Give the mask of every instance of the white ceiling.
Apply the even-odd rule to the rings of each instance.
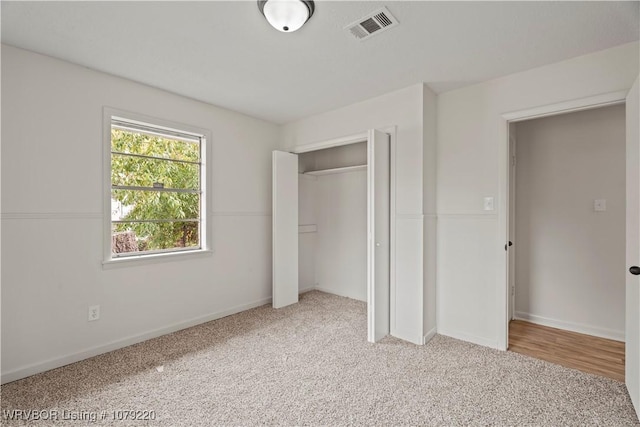
[[[638,40],[640,15],[639,2],[520,2],[316,1],[316,13],[301,30],[287,35],[271,28],[259,11],[255,1],[212,2],[1,2],[1,35],[3,43],[42,53],[271,121],[283,123],[346,105],[423,81],[439,92]],[[357,41],[342,27],[385,5],[401,24],[367,41]]]

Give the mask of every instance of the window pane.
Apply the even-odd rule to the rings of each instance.
[[[199,189],[200,166],[196,164],[184,163],[162,160],[127,156],[125,155],[112,154],[111,169],[111,179],[112,185],[121,185],[132,186],[153,187],[155,183],[161,183],[166,188],[189,189]]]
[[[150,191],[124,190],[112,190],[111,196],[112,212],[111,221],[128,220],[163,220],[198,219],[200,210],[200,194]]]
[[[123,253],[131,253],[147,251],[153,251],[178,248],[199,248],[199,223],[195,222],[177,222],[147,223],[117,224],[113,224],[112,231],[112,251],[114,254]]]
[[[200,162],[200,144],[196,142],[192,143],[179,140],[119,129],[111,127],[111,147],[112,151],[173,159]]]
[[[182,249],[200,249],[201,210],[204,196],[201,192],[201,173],[204,167],[201,163],[201,140],[176,130],[176,136],[167,135],[160,129],[151,124],[135,123],[129,129],[126,119],[112,118],[111,137],[111,209],[112,255],[157,252],[170,252]],[[112,187],[137,187],[142,189],[116,189]]]

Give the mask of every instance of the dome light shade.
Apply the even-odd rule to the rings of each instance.
[[[314,2],[310,0],[309,1],[299,0],[258,0],[258,5],[260,10],[271,25],[276,29],[282,32],[292,32],[300,29],[312,15],[314,11]]]

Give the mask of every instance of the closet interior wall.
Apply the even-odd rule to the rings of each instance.
[[[299,292],[314,289],[363,301],[367,301],[367,176],[366,167],[351,169],[355,166],[365,166],[367,161],[367,146],[366,142],[352,144],[299,154]],[[337,169],[329,173],[319,172]]]

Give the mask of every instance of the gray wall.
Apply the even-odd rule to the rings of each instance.
[[[516,317],[571,330],[617,339],[624,339],[625,259],[625,117],[624,104],[609,107],[522,122],[516,125],[517,136],[515,253],[516,263]],[[594,211],[594,199],[606,199],[606,211]]]

